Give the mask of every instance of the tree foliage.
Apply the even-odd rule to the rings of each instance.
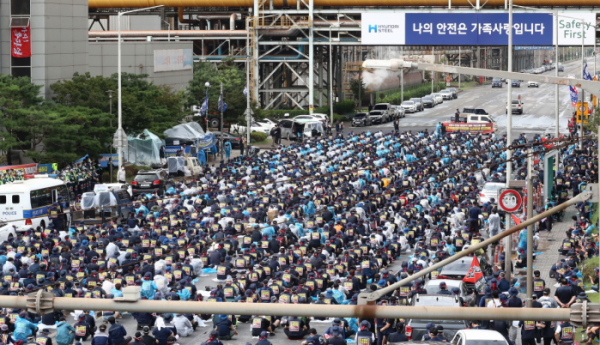
[[[361,77],[359,75],[359,79],[355,79],[351,80],[350,84],[350,88],[352,92],[354,100],[358,100],[359,98],[359,92],[361,96],[362,97],[366,96],[365,95],[366,86]]]
[[[174,92],[169,86],[157,86],[144,79],[148,76],[144,74],[138,75],[134,74],[122,73],[122,126],[127,134],[134,135],[142,133],[145,128],[159,136],[163,136],[163,131],[178,124],[186,114],[181,109],[184,101],[183,92]],[[104,113],[109,113],[110,107],[110,99],[107,90],[113,90],[112,113],[113,134],[117,127],[118,98],[117,94],[118,86],[118,77],[116,73],[110,77],[93,77],[88,73],[81,75],[76,72],[71,80],[58,81],[50,86],[55,94],[53,100],[58,104],[66,106],[76,106],[96,109]]]
[[[220,84],[223,83],[224,98],[228,109],[223,113],[225,123],[236,123],[244,120],[244,113],[246,109],[246,98],[243,93],[244,88],[246,84],[246,77],[245,70],[239,68],[235,63],[233,58],[226,58],[217,66],[209,62],[204,62],[196,63],[194,69],[194,75],[189,85],[187,99],[187,104],[190,108],[192,105],[201,106],[206,96],[206,90],[205,83],[209,82],[211,86],[209,90],[209,106],[208,111],[209,115],[221,116],[217,109],[220,92]]]

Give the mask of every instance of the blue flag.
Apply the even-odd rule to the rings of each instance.
[[[584,67],[583,75],[583,79],[588,80],[593,80],[593,79],[588,70],[588,67],[587,62]]]
[[[208,97],[209,99],[208,93],[208,89],[206,92],[206,97],[203,103],[202,104],[200,111],[201,115],[204,116],[206,115],[208,108]]]
[[[224,100],[224,96],[222,92],[221,94],[218,103],[218,110],[224,112],[227,110],[227,105]]]

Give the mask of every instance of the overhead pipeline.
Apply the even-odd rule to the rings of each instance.
[[[254,6],[254,0],[89,0],[89,8],[138,8],[162,5],[169,7],[250,7]],[[349,7],[382,6],[398,7],[413,6],[448,6],[449,0],[314,0],[314,6]],[[600,6],[600,0],[513,0],[513,4],[524,6]],[[273,0],[273,5],[277,7],[296,7],[298,0]],[[451,6],[460,6],[471,7],[474,1],[464,0],[451,0]],[[490,0],[486,2],[486,7],[499,6],[505,6],[505,0]]]

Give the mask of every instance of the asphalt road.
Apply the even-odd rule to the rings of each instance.
[[[496,134],[501,135],[506,133],[507,117],[505,113],[505,106],[507,98],[507,86],[505,83],[502,88],[492,88],[491,85],[478,86],[459,93],[458,98],[414,114],[408,114],[400,120],[400,131],[420,131],[426,128],[430,131],[435,128],[438,122],[449,121],[457,108],[461,110],[466,106],[472,106],[485,109],[497,121],[499,132]],[[513,99],[520,97],[525,106],[523,115],[513,114],[512,120],[513,124],[513,137],[523,133],[555,133],[555,86],[551,84],[540,84],[538,88],[527,88],[527,76],[524,73],[521,88],[513,87]],[[561,133],[568,133],[567,124],[573,110],[570,100],[569,86],[559,86],[559,128]],[[354,128],[348,126],[344,129],[344,133],[368,131],[374,132],[381,130],[385,132],[394,128],[392,122],[384,124],[366,127]],[[579,78],[581,74],[581,60],[564,63],[565,72],[559,72],[559,76],[567,76],[572,74]],[[588,64],[590,73],[594,72],[593,58],[588,58]],[[554,76],[555,70],[543,74]]]

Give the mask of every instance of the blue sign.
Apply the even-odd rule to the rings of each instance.
[[[508,44],[508,13],[503,13],[406,13],[405,28],[405,45],[492,45],[499,46]],[[553,44],[553,18],[552,14],[516,13],[513,17],[513,45],[544,46]]]
[[[40,207],[42,208],[38,208],[29,210],[23,210],[23,218],[33,218],[45,215],[47,215],[48,211],[47,212],[47,207]]]
[[[108,163],[111,156],[111,154],[100,154],[99,163],[100,163],[102,168],[106,168],[108,167]],[[114,153],[116,154],[112,154],[112,161],[113,167],[118,167],[118,154]]]
[[[439,13],[407,13],[405,24],[405,45],[477,45],[477,32],[472,30],[473,26],[477,27],[478,18],[478,14],[474,13],[457,13],[453,14]]]

